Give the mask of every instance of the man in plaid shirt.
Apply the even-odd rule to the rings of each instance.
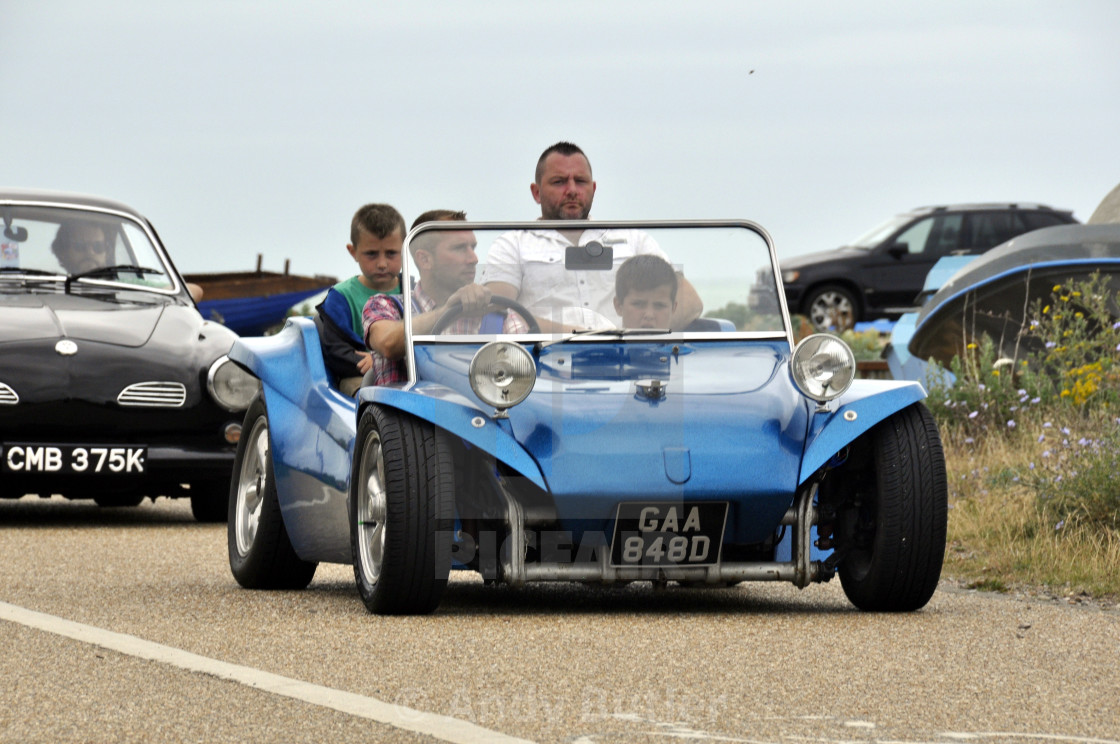
[[[456,334],[496,333],[497,329],[483,329],[483,314],[490,303],[492,291],[474,282],[478,260],[475,250],[477,242],[471,230],[433,232],[421,235],[409,245],[420,279],[411,291],[413,333],[422,335],[430,332],[450,304],[462,303],[463,315],[447,329]],[[401,297],[379,293],[368,300],[363,311],[364,338],[372,353],[373,384],[382,385],[406,381],[407,373],[404,361],[405,338]],[[461,221],[467,219],[463,211],[433,210],[419,216],[411,227],[430,221]],[[528,332],[528,324],[516,312],[505,315],[500,332],[511,334]]]

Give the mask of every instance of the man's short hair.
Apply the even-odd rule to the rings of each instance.
[[[424,212],[416,218],[410,229],[414,229],[419,225],[425,222],[438,221],[466,221],[466,211],[461,211],[442,209],[435,209]]]
[[[417,218],[412,225],[413,230],[419,225],[425,222],[444,221],[463,221],[467,219],[465,211],[459,210],[436,209],[424,212]],[[414,259],[418,249],[430,250],[433,245],[432,241],[437,232],[429,231],[419,236],[410,243],[409,250]]]
[[[671,286],[670,293],[672,301],[676,301],[678,282],[676,273],[671,265],[659,256],[650,254],[640,254],[627,259],[619,268],[616,274],[615,296],[622,302],[631,291],[647,291],[666,285]]]
[[[566,157],[574,155],[582,155],[587,162],[589,170],[591,168],[589,159],[580,147],[570,142],[562,141],[556,143],[545,149],[538,160],[535,172],[535,183],[540,184],[543,173],[545,160],[552,154],[556,153]]]
[[[351,229],[351,245],[357,246],[360,241],[360,235],[363,230],[379,239],[383,239],[399,229],[402,239],[406,233],[405,222],[401,214],[393,207],[387,204],[372,203],[365,205],[358,209],[352,220]]]

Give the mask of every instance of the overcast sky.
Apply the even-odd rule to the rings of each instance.
[[[572,140],[589,154],[598,188],[592,218],[749,218],[768,228],[782,257],[835,247],[895,213],[920,205],[973,201],[1036,201],[1071,210],[1084,222],[1120,178],[1120,3],[1114,0],[898,2],[894,0],[685,2],[588,0],[549,3],[526,0],[377,2],[0,0],[0,185],[95,193],[127,202],[151,218],[182,272],[249,270],[263,253],[265,269],[279,270],[291,258],[293,273],[349,276],[357,269],[345,251],[351,215],[363,202],[388,201],[410,221],[427,208],[464,208],[472,219],[531,219],[540,215],[528,189],[539,152],[557,140]]]

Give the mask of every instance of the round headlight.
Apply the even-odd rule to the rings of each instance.
[[[791,362],[791,375],[796,386],[807,396],[820,402],[826,402],[844,394],[854,378],[856,366],[853,353],[846,343],[837,337],[825,334],[814,334],[803,339],[794,350]]]
[[[207,388],[213,399],[221,406],[230,411],[241,411],[247,408],[259,390],[259,380],[224,356],[214,362],[209,369],[207,380]]]
[[[469,369],[470,384],[476,395],[484,402],[500,410],[516,405],[524,400],[532,390],[536,379],[536,367],[531,354],[519,344],[503,341],[495,341],[486,344],[479,349],[472,360]]]

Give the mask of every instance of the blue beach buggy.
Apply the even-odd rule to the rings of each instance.
[[[786,307],[749,302],[748,294],[763,268],[775,297],[783,297],[772,240],[759,225],[745,221],[446,223],[422,224],[408,236],[407,245],[454,230],[477,240],[478,282],[485,282],[498,262],[498,245],[570,235],[577,240],[564,254],[524,254],[563,296],[590,301],[555,300],[527,308],[508,300],[499,309],[524,319],[524,333],[482,333],[455,307],[426,335],[413,333],[410,294],[415,267],[405,266],[406,383],[363,387],[354,399],[341,394],[325,369],[313,321],[293,318],[277,336],[239,339],[228,355],[261,380],[261,393],[247,411],[231,484],[228,544],[235,580],[249,588],[304,588],[320,562],[352,564],[359,593],[369,611],[387,614],[432,612],[444,594],[451,570],[474,571],[490,582],[519,586],[531,581],[632,582],[718,587],[745,581],[784,581],[802,587],[838,576],[850,601],[861,610],[913,611],[927,604],[940,578],[946,531],[946,479],[940,439],[918,383],[855,379],[855,360],[845,343],[829,335],[813,335],[795,344]],[[660,251],[702,299],[705,315],[682,328],[627,327],[622,316],[592,309],[588,287],[613,288],[615,271],[637,249]]]

